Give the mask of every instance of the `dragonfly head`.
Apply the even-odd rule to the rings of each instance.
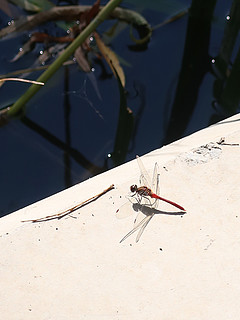
[[[136,192],[137,188],[137,185],[132,185],[130,188],[131,192]]]

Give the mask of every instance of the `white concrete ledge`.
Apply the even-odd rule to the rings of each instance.
[[[119,221],[115,215],[116,210],[125,199],[120,197],[122,193],[127,193],[130,185],[138,182],[139,171],[135,160],[100,175],[0,219],[0,246],[1,250],[0,267],[1,288],[0,299],[0,314],[2,319],[125,319],[205,319],[239,319],[240,309],[239,299],[240,289],[239,271],[240,267],[239,253],[240,249],[240,146],[234,145],[240,143],[240,116],[236,115],[217,124],[148,154],[142,158],[147,169],[151,171],[155,162],[159,163],[161,176],[161,195],[180,204],[188,211],[184,216],[172,214],[178,210],[164,203],[159,204],[160,214],[156,214],[146,228],[139,242],[135,243],[136,234],[132,235],[120,244],[119,240],[132,229],[134,215]],[[34,219],[60,212],[101,192],[113,183],[117,188],[75,212],[72,217],[38,223],[22,223],[21,220]],[[224,136],[226,144],[215,144]]]

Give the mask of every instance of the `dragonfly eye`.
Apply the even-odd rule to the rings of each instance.
[[[132,185],[130,188],[131,192],[136,192],[137,188],[137,185]]]

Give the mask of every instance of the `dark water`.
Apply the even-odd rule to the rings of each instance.
[[[227,66],[222,67],[222,55],[224,35],[229,22],[226,18],[234,2],[230,1],[209,1],[204,6],[204,1],[147,1],[136,1],[123,1],[122,5],[140,12],[153,27],[181,11],[186,10],[192,6],[191,14],[187,13],[179,19],[154,30],[150,41],[144,50],[135,47],[129,36],[129,26],[123,24],[123,30],[110,44],[122,63],[126,78],[126,93],[127,105],[133,111],[134,126],[125,161],[133,159],[136,154],[144,154],[207,126],[237,112],[239,107],[238,92],[235,100],[229,102],[228,92],[223,96],[223,89],[227,82],[229,73],[234,67],[234,62],[238,55],[239,45],[239,36],[230,39],[233,43],[229,55],[229,62]],[[117,82],[106,63],[92,58],[93,73],[89,74],[82,72],[76,64],[61,68],[26,106],[25,116],[12,119],[5,125],[0,128],[1,151],[0,156],[0,216],[4,215],[53,194],[114,166],[113,161],[107,157],[114,149],[119,112],[119,91]],[[34,66],[40,51],[44,49],[44,44],[37,44],[33,50],[15,62],[10,62],[28,38],[29,32],[24,32],[13,38],[0,40],[0,74]],[[29,86],[25,84],[8,82],[0,90],[0,103],[2,108],[14,102]],[[57,33],[65,34],[52,24],[39,27],[41,32]],[[114,22],[109,20],[98,28],[100,34],[110,28]],[[1,12],[0,28],[6,26],[10,18]],[[34,72],[23,77],[35,80],[42,73]]]

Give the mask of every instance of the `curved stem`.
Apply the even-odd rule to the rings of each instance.
[[[91,22],[78,36],[64,51],[49,67],[36,81],[46,83],[51,77],[62,65],[74,52],[86,39],[97,27],[100,23],[104,21],[116,6],[118,6],[121,0],[110,0],[106,5],[97,15]],[[33,84],[11,107],[8,112],[8,116],[13,116],[17,114],[31,98],[41,87],[37,85]]]

